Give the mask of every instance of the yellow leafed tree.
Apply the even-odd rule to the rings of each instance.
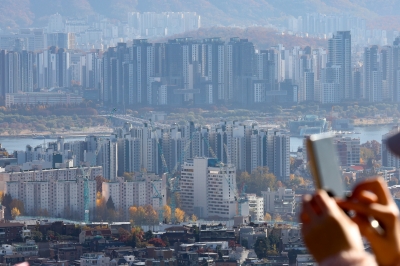
[[[268,213],[266,213],[264,217],[264,221],[271,221],[272,218],[270,214]]]
[[[19,217],[21,214],[18,208],[14,208],[11,210],[11,214],[14,220],[18,215]]]
[[[198,218],[197,217],[196,215],[192,214],[191,219],[191,221],[196,222]]]
[[[142,225],[146,224],[146,220],[148,217],[146,214],[145,209],[141,206],[137,207],[135,206],[131,206],[129,209],[130,218],[132,219],[134,224],[137,225]]]
[[[145,214],[146,222],[148,225],[153,225],[158,223],[158,214],[154,209],[152,205],[146,205],[145,207],[144,205],[144,210]]]
[[[10,204],[10,208],[12,209],[15,208],[19,210],[21,216],[22,215],[24,214],[24,204],[21,200],[15,199],[13,199]]]
[[[185,213],[184,211],[179,208],[176,208],[175,211],[175,217],[177,222],[182,222],[184,221]]]
[[[170,206],[166,205],[164,205],[163,209],[164,213],[163,214],[164,218],[166,221],[167,222],[171,221],[171,210]]]

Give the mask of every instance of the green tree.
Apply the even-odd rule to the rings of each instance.
[[[115,210],[115,206],[111,196],[110,196],[106,204],[107,209],[110,210]]]
[[[13,199],[12,198],[10,194],[6,193],[5,195],[4,193],[4,196],[2,200],[2,205],[6,207],[4,215],[5,217],[5,219],[11,219],[11,209],[12,209],[10,205]]]
[[[243,239],[242,241],[241,239],[241,245],[247,249],[249,249],[248,242],[248,240],[247,239]]]
[[[168,247],[170,246],[169,240],[167,236],[162,236],[162,238],[161,238],[165,244],[167,248]]]
[[[269,240],[265,237],[258,237],[254,245],[254,250],[256,254],[259,259],[266,258],[268,254],[269,248],[270,250],[270,245]]]
[[[150,240],[150,239],[154,238],[154,235],[152,231],[150,230],[149,230],[145,233],[144,237],[146,241]]]
[[[37,242],[39,242],[43,240],[43,234],[39,231],[34,230],[34,231],[31,232],[32,238]]]

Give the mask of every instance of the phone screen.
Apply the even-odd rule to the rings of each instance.
[[[333,140],[333,135],[328,133],[321,134],[311,135],[307,142],[307,150],[309,157],[311,170],[314,177],[317,188],[326,190],[330,195],[336,197],[341,198],[345,198],[345,188],[342,179],[339,167],[337,153]]]

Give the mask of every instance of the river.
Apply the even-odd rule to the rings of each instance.
[[[31,137],[0,137],[0,142],[3,148],[7,148],[5,149],[10,153],[17,150],[17,151],[24,150],[28,144],[32,146],[33,147],[35,147],[42,144],[50,142],[53,142],[57,140],[56,138],[42,139],[34,139]],[[65,142],[81,140],[85,140],[85,137],[70,137],[72,138],[65,137]]]
[[[354,138],[360,138],[360,140],[361,144],[366,143],[364,142],[375,140],[381,143],[382,137],[383,135],[387,133],[391,130],[393,126],[389,125],[385,125],[387,126],[377,126],[359,127],[355,127],[353,131],[360,134],[347,134],[343,136],[348,136]],[[303,145],[303,138],[299,137],[291,137],[290,149],[291,153],[297,151],[298,147],[302,147]]]

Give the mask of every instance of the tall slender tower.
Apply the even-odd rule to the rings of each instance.
[[[340,73],[339,96],[339,101],[348,100],[354,98],[352,87],[352,73],[351,50],[351,36],[350,31],[338,31],[329,41],[329,45],[328,64],[333,65],[340,66]]]

